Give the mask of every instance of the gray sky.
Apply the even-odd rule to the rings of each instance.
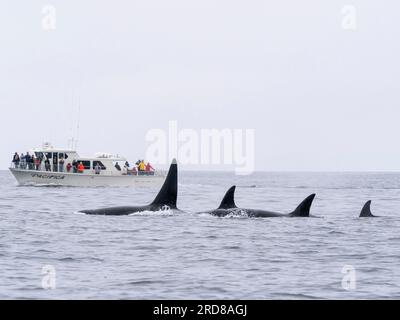
[[[399,1],[349,0],[344,1],[298,0],[263,1],[259,0],[218,0],[74,1],[2,0],[0,4],[0,96],[1,120],[0,169],[7,169],[14,151],[21,152],[50,140],[56,146],[67,146],[73,120],[77,118],[72,109],[79,97],[81,108],[79,151],[85,154],[106,151],[123,154],[134,160],[144,156],[147,144],[145,140],[146,132],[152,128],[167,129],[169,120],[177,120],[179,128],[256,129],[256,170],[400,170],[400,98]],[[42,27],[42,8],[48,3],[56,7],[56,30],[46,32]],[[342,7],[349,4],[355,6],[357,15],[357,30],[342,29]]]

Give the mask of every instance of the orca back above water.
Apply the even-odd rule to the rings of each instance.
[[[155,199],[151,204],[144,206],[132,206],[118,207],[106,208],[94,210],[84,210],[79,212],[91,215],[108,215],[112,216],[129,215],[135,213],[147,211],[154,211],[177,210],[178,176],[178,172],[177,163],[175,159],[174,159],[170,167],[168,174],[164,183],[161,189]]]
[[[366,203],[362,209],[359,217],[377,217],[373,215],[371,211],[371,205],[372,201],[370,200],[367,202]]]
[[[262,218],[271,217],[310,217],[310,209],[312,204],[315,197],[315,193],[306,198],[292,213],[286,214],[269,211],[257,209],[243,209],[236,206],[234,198],[236,187],[235,185],[228,190],[223,199],[218,209],[206,212],[204,212],[216,216],[223,217],[237,213],[241,215],[245,214],[249,217],[258,217]]]

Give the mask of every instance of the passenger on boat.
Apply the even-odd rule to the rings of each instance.
[[[115,164],[115,168],[119,171],[121,171],[121,168],[118,162]]]
[[[72,168],[72,167],[71,163],[68,163],[66,167],[68,173],[70,173],[70,172]]]
[[[73,173],[77,173],[78,171],[78,164],[76,160],[75,159],[72,163]]]
[[[36,170],[36,165],[35,167],[36,159],[35,155],[32,155],[31,158],[31,167],[32,169],[30,170]]]
[[[63,157],[61,157],[59,161],[59,172],[64,172],[64,167],[65,161]]]
[[[36,156],[32,155],[30,157],[30,170],[35,170],[35,164],[34,166],[35,162],[35,157]]]
[[[46,159],[45,162],[45,170],[47,171],[51,171],[51,165],[49,159]]]
[[[25,160],[28,170],[32,170],[32,158],[29,153],[29,151],[25,156]]]
[[[139,164],[139,171],[145,171],[146,167],[144,161],[145,160],[141,160],[141,162]]]
[[[38,157],[34,159],[34,164],[36,171],[39,171],[41,166],[41,159],[42,158]]]
[[[102,169],[99,163],[97,163],[95,167],[95,174],[98,175],[101,173],[101,169]]]
[[[30,157],[30,170],[35,170],[35,161],[36,157],[33,155],[31,156]]]
[[[146,166],[146,172],[151,172],[155,170],[151,165],[149,162],[148,162]]]
[[[25,162],[25,157],[23,153],[21,153],[20,160],[20,168],[22,169],[26,169],[24,168]]]
[[[41,171],[42,170],[43,156],[44,155],[39,155],[37,158],[35,166],[36,164],[37,166],[37,171]]]
[[[32,170],[32,158],[30,154],[28,152],[26,155],[26,161],[28,170]]]
[[[28,154],[25,154],[24,158],[23,159],[23,167],[24,169],[28,169],[29,163],[28,165],[29,159]]]
[[[85,169],[85,168],[82,162],[78,165],[78,173],[83,173]]]
[[[13,162],[15,168],[18,168],[20,163],[20,157],[18,153],[16,151],[15,154],[14,154],[12,162]]]
[[[130,165],[128,161],[127,162],[126,160],[125,165],[129,170],[130,166]]]
[[[23,153],[21,153],[20,160],[20,168],[23,169],[23,168],[25,157]]]

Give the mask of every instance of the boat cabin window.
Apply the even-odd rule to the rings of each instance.
[[[77,160],[78,164],[82,163],[85,169],[86,170],[90,170],[91,168],[91,162],[89,161]]]
[[[44,153],[42,152],[35,152],[36,159],[37,158],[44,159]]]
[[[46,153],[40,152],[35,152],[36,157],[39,157],[49,159],[56,158],[61,159],[61,158],[65,159],[65,160],[69,158],[68,154],[64,152],[56,153],[58,152],[44,152]]]
[[[101,170],[105,170],[107,169],[101,161],[93,161],[93,169],[95,169],[98,164],[100,165],[101,169]]]

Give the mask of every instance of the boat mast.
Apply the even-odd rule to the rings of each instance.
[[[80,97],[78,97],[78,116],[76,137],[75,146],[74,150],[77,150],[78,148],[79,135],[80,127],[80,120],[81,112]]]
[[[81,109],[80,100],[80,96],[78,95],[77,107],[78,109],[77,120],[77,124],[75,128],[74,127],[74,111],[75,109],[74,96],[73,94],[72,101],[72,106],[71,125],[71,129],[70,148],[72,150],[77,150],[80,127],[80,119]]]

